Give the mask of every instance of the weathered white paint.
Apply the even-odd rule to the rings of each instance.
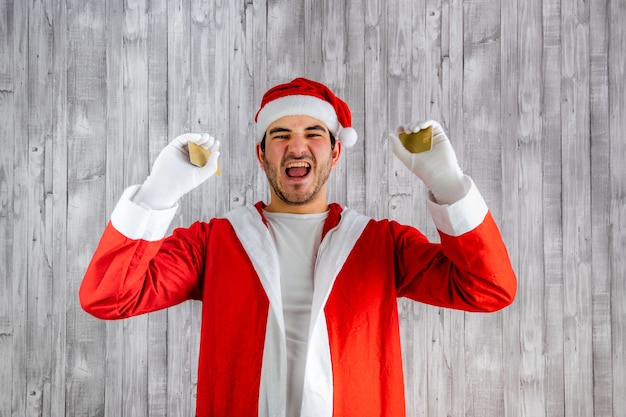
[[[440,119],[448,131],[464,170],[474,178],[500,225],[520,281],[518,297],[512,307],[492,315],[464,314],[400,300],[408,416],[574,416],[626,416],[626,360],[625,184],[626,134],[626,4],[622,1],[542,0],[515,2],[472,0],[251,1],[169,0],[0,0],[0,395],[0,416],[190,416],[194,413],[200,303],[192,302],[161,312],[120,322],[100,322],[81,311],[75,293],[109,214],[124,187],[142,181],[162,147],[179,132],[208,131],[222,142],[222,174],[188,195],[174,224],[185,225],[267,197],[267,185],[255,161],[252,117],[266,88],[300,75],[326,82],[350,104],[360,142],[345,152],[331,180],[331,197],[370,216],[412,223],[437,240],[425,207],[425,188],[392,156],[385,137],[396,125],[424,118]]]

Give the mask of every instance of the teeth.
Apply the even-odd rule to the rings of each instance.
[[[292,162],[287,165],[287,168],[293,168],[304,167],[308,167],[310,166],[308,162]]]

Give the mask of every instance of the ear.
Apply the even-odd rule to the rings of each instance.
[[[340,156],[342,152],[342,146],[341,141],[337,140],[336,139],[334,148],[332,152],[333,160],[332,167],[334,168],[337,164],[339,160]]]
[[[256,144],[256,154],[258,162],[259,162],[260,168],[264,170],[263,157],[263,152],[261,149],[261,144],[262,143],[258,142]]]

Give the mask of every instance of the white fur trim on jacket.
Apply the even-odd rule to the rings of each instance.
[[[488,212],[488,208],[481,194],[470,177],[466,176],[464,178],[468,192],[462,199],[452,204],[440,205],[433,201],[432,196],[429,195],[428,207],[436,227],[440,231],[450,236],[457,237],[472,230],[480,225],[483,221]]]
[[[351,210],[343,210],[340,223],[326,234],[320,245],[314,275],[316,285],[313,297],[309,335],[309,346],[305,371],[301,416],[332,417],[333,403],[332,367],[324,307],[327,301],[336,278],[351,251],[370,219]],[[259,417],[284,417],[286,412],[286,353],[285,330],[280,287],[280,270],[276,248],[269,232],[256,208],[252,206],[246,206],[234,210],[226,215],[253,264],[270,302],[270,307],[261,374],[261,382],[259,402]]]
[[[131,239],[142,239],[148,241],[156,241],[164,238],[177,211],[178,205],[166,210],[153,210],[147,207],[134,203],[131,198],[139,191],[140,185],[136,185],[127,188],[116,205],[111,215],[111,222],[117,231]]]

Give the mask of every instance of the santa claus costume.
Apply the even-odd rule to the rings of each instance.
[[[469,177],[464,177],[467,193],[453,204],[440,205],[430,199],[428,206],[440,236],[440,243],[432,243],[416,228],[388,220],[374,220],[334,203],[320,220],[312,257],[306,312],[305,344],[297,390],[289,385],[294,381],[291,371],[289,329],[293,314],[285,306],[284,254],[263,203],[237,208],[223,217],[195,223],[165,236],[178,206],[156,211],[131,200],[140,186],[128,187],[114,210],[80,287],[80,303],[88,313],[103,319],[119,319],[155,311],[192,299],[203,301],[197,395],[197,417],[289,416],[289,397],[295,392],[301,416],[330,417],[404,417],[405,408],[397,298],[402,297],[433,305],[483,313],[498,310],[512,303],[517,283],[500,233],[481,195]],[[256,119],[261,134],[272,121],[289,114],[306,114],[323,121],[342,143],[349,145],[356,140],[347,106],[324,87],[301,88],[303,81],[294,81],[266,96]]]

